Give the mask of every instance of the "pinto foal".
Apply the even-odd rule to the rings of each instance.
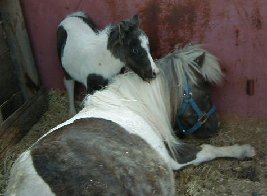
[[[65,77],[64,82],[67,92],[69,100],[69,109],[70,115],[74,115],[76,113],[74,103],[74,81],[77,81],[83,84],[87,89],[87,93],[91,94],[107,85],[112,77],[121,72],[122,68],[127,67],[129,68],[139,75],[144,81],[151,81],[159,71],[152,58],[150,52],[148,39],[146,35],[139,27],[139,21],[138,16],[135,16],[130,19],[106,26],[103,30],[99,30],[90,18],[83,12],[76,12],[69,15],[59,24],[57,33],[58,41],[57,45],[59,58],[63,68]]]

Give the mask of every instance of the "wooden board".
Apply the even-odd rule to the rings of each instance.
[[[46,93],[42,88],[40,91],[40,83],[37,72],[25,23],[20,4],[20,1],[16,0],[0,0],[0,75],[3,77],[0,77],[0,161],[4,157],[9,148],[13,146],[22,139],[22,137],[26,134],[33,124],[37,122],[42,115],[47,109],[47,97]]]
[[[12,113],[16,111],[24,102],[24,100],[21,92],[16,92],[18,93],[15,93],[7,100],[0,105],[0,112],[2,117],[2,121],[6,120]]]
[[[32,126],[32,125],[38,121],[38,120],[43,114],[47,109],[48,105],[47,96],[47,92],[46,94],[45,90],[41,89],[31,98],[27,101],[17,110],[3,122],[0,126],[0,161],[4,158],[7,151],[10,148],[20,141]]]
[[[40,88],[40,83],[33,56],[28,34],[23,15],[22,10],[20,5],[20,1],[16,0],[0,0],[0,16],[2,21],[2,25],[6,34],[6,38],[9,48],[13,63],[16,68],[16,74],[20,89],[25,99],[32,97],[36,93],[36,89]]]
[[[16,69],[13,62],[11,58],[10,51],[7,41],[6,32],[5,32],[3,27],[3,23],[0,17],[0,77],[0,105],[7,100],[15,93],[19,91],[20,91],[19,85],[16,73]]]

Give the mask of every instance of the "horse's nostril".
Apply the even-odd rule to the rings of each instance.
[[[157,74],[154,70],[152,73],[152,77],[155,78]]]

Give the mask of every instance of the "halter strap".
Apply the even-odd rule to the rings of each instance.
[[[192,94],[191,87],[188,82],[188,78],[186,76],[186,79],[184,89],[184,98],[182,101],[181,106],[178,113],[176,118],[177,124],[180,130],[185,134],[192,134],[200,128],[201,128],[203,124],[205,124],[208,119],[212,114],[216,112],[216,107],[213,105],[207,113],[202,111],[199,107],[195,101],[192,97]],[[183,117],[187,110],[190,106],[191,106],[195,113],[197,114],[198,118],[197,122],[191,128],[187,129],[184,127],[180,119],[181,118]]]

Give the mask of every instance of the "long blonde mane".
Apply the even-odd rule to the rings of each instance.
[[[168,84],[164,78],[161,74],[157,76],[154,80],[149,83],[144,81],[134,73],[130,72],[123,75],[116,76],[109,86],[105,89],[101,91],[98,91],[92,95],[89,96],[87,100],[84,101],[85,109],[89,110],[96,107],[101,109],[105,110],[114,108],[129,109],[135,113],[140,116],[150,125],[160,138],[168,144],[171,149],[173,145],[178,143],[173,134],[171,122],[170,88],[168,88]]]
[[[175,69],[178,76],[178,85],[181,86],[180,91],[180,95],[183,91],[183,86],[185,86],[186,77],[188,77],[188,80],[192,82],[194,85],[198,85],[198,79],[196,75],[196,72],[202,75],[205,80],[209,83],[219,85],[222,81],[223,75],[217,58],[199,45],[189,44],[182,48],[181,49],[178,45],[173,52],[168,54],[167,56],[160,60],[160,62],[165,63],[162,61],[172,61]],[[203,53],[205,53],[205,58],[202,66],[200,68],[194,60]]]

